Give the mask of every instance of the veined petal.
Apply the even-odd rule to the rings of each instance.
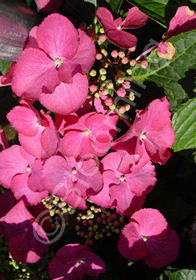
[[[83,75],[79,73],[77,73],[73,78],[73,82],[68,84],[66,83],[61,82],[59,86],[56,87],[54,91],[50,94],[41,94],[40,98],[40,102],[48,109],[57,113],[60,114],[64,115],[72,113],[78,110],[83,103],[85,102],[88,92],[88,81],[86,75]]]
[[[69,19],[62,15],[54,13],[46,17],[43,22],[39,26],[37,32],[37,40],[39,47],[43,50],[54,60],[58,58],[64,57],[68,59],[72,58],[75,54],[79,46],[78,33],[77,31]]]
[[[12,89],[16,94],[18,96],[22,96],[28,99],[32,99],[34,100],[38,99],[41,93],[44,92],[49,93],[47,92],[52,92],[55,88],[60,82],[58,77],[58,73],[56,69],[55,64],[43,51],[37,49],[29,48],[23,51],[19,57],[17,62],[15,66],[14,76],[12,82]]]
[[[130,9],[122,25],[122,29],[133,29],[141,27],[146,24],[146,22],[148,18],[145,14],[140,11],[137,7],[134,7]]]

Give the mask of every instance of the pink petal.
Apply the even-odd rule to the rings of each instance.
[[[85,270],[86,274],[92,277],[97,277],[100,273],[104,273],[106,269],[105,264],[97,255],[87,250],[83,250],[85,251],[81,251],[80,255],[82,260],[85,260],[84,267],[85,265]]]
[[[11,147],[4,150],[0,152],[0,184],[1,184],[6,188],[10,188],[11,186],[11,181],[14,175],[15,176],[16,174],[20,174],[28,172],[27,171],[28,162],[21,154],[21,146],[16,145],[12,145]]]
[[[2,219],[3,222],[5,222],[5,236],[8,241],[9,245],[9,250],[16,262],[26,262],[33,263],[38,261],[48,246],[49,241],[45,233],[39,225],[35,221],[34,217],[30,213],[25,206],[23,201],[19,201]]]
[[[183,32],[187,32],[192,30],[196,28],[196,14],[194,10],[190,10],[188,6],[182,6],[178,8],[176,13],[172,20],[170,21],[169,28],[166,34],[167,38],[170,37],[174,36]]]
[[[134,7],[130,9],[122,25],[122,29],[126,29],[124,28],[130,29],[128,28],[133,29],[141,27],[146,24],[146,22],[148,18],[144,13],[140,12],[140,10],[136,7]]]
[[[148,194],[153,188],[156,182],[156,179],[155,166],[151,164],[150,160],[148,163],[143,166],[139,168],[134,168],[134,165],[132,169],[131,167],[130,174],[129,174],[126,175],[126,180],[130,187],[130,189],[133,193],[137,195],[137,196],[144,195]]]
[[[35,0],[36,3],[38,8],[44,12],[53,12],[60,7],[61,3],[62,0]]]
[[[99,7],[96,12],[96,17],[98,18],[99,22],[102,26],[106,34],[109,31],[107,30],[116,29],[116,25],[115,27],[113,16],[111,12],[107,9],[103,7]]]
[[[73,82],[69,84],[68,84],[61,82],[59,86],[57,86],[53,93],[47,94],[41,94],[40,98],[40,102],[48,109],[57,113],[60,114],[64,115],[72,113],[78,110],[83,103],[85,102],[88,92],[88,81],[86,75],[83,75],[79,73],[77,73],[77,74],[73,76]]]
[[[87,36],[85,32],[79,29],[78,30],[79,38],[80,40],[79,47],[75,55],[72,57],[71,62],[73,64],[79,65],[82,73],[85,74],[90,70],[94,63],[95,62],[96,50],[95,46],[92,40],[89,36]]]
[[[28,179],[29,175],[30,174],[27,173],[23,174],[15,175],[15,176],[12,180],[12,184],[11,188],[13,192],[16,199],[18,200],[22,199],[28,207],[29,206],[36,205],[42,201],[48,194],[48,192],[46,191],[40,192],[35,192],[31,190],[28,186]]]
[[[154,236],[162,234],[163,232],[167,230],[168,224],[167,226],[167,222],[163,215],[156,209],[146,208],[142,209],[141,209],[133,214],[131,218],[131,221],[137,222],[140,226],[140,234],[144,236]]]
[[[70,20],[62,15],[54,13],[46,17],[43,22],[39,26],[37,32],[37,41],[40,49],[44,50],[53,60],[64,57],[64,58],[71,59],[75,54],[78,48],[79,43],[78,39],[78,35],[77,31],[73,25]]]
[[[136,36],[133,35],[125,31],[121,30],[117,30],[113,29],[114,30],[110,29],[112,30],[107,31],[106,35],[108,39],[111,43],[116,45],[122,48],[129,48],[133,47],[137,44],[137,40]]]
[[[37,32],[38,26],[34,26],[30,31],[29,33],[28,40],[25,46],[25,49],[30,48],[34,48],[39,49],[39,47],[37,41],[37,34],[36,36]]]
[[[41,93],[44,92],[49,93],[47,92],[52,92],[59,83],[58,73],[56,69],[55,64],[43,51],[36,49],[28,48],[23,51],[20,55],[16,64],[13,78],[12,83],[12,89],[16,94],[18,96],[22,96],[28,99],[34,99],[32,100],[38,99]]]
[[[121,255],[128,260],[136,261],[140,260],[144,257],[146,256],[147,252],[144,242],[142,239],[141,235],[139,233],[139,225],[136,223],[130,223],[126,225],[121,232],[120,238],[118,242],[118,248]]]
[[[53,156],[46,160],[46,161],[43,167],[41,181],[44,189],[53,194],[62,197],[62,198],[66,196],[70,188],[72,187],[71,182],[68,177],[71,177],[72,171],[71,167],[69,166],[67,162],[63,157],[59,156]]]
[[[32,110],[20,106],[16,106],[7,114],[7,118],[13,127],[19,132],[27,136],[33,136],[37,133],[39,125],[38,120],[36,116]]]
[[[118,213],[123,216],[129,216],[133,214],[133,213],[141,208],[145,201],[145,196],[137,196],[132,192],[130,190],[129,185],[125,182],[121,182],[120,184],[111,186],[110,188],[111,206],[111,207],[115,207],[117,212]]]
[[[66,280],[64,279],[73,280],[82,280],[85,274],[92,276],[97,276],[101,273],[105,273],[105,265],[103,261],[96,255],[90,251],[90,248],[84,245],[76,244],[68,244],[58,250],[55,256],[49,264],[49,274],[52,280],[58,280]]]
[[[63,139],[63,154],[67,156],[73,156],[77,157],[79,155],[81,156],[89,153],[93,154],[94,151],[92,146],[91,141],[82,131],[76,131],[72,130],[74,131],[68,131],[70,132],[66,133]]]
[[[179,238],[174,230],[168,228],[167,233],[167,237],[164,239],[159,239],[158,236],[150,237],[146,242],[147,251],[147,255],[143,258],[144,263],[149,266],[153,268],[161,268],[169,264],[175,260],[179,254],[180,243]]]

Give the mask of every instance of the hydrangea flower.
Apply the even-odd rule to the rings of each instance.
[[[116,126],[118,119],[118,115],[112,115],[108,116],[101,113],[90,112],[86,114],[79,118],[78,122],[72,125],[66,127],[64,131],[63,144],[63,151],[64,155],[69,156],[82,156],[86,154],[93,154],[97,156],[101,156],[105,155],[111,146],[111,142],[116,133]]]
[[[11,189],[14,194],[16,200],[23,199],[26,205],[35,205],[39,203],[46,197],[48,193],[46,190],[37,192],[33,191],[29,186],[32,185],[40,186],[40,173],[42,166],[41,160],[35,158],[31,155],[25,152],[25,151],[21,146],[17,145],[12,145],[11,147],[4,150],[0,152],[0,183],[6,188]]]
[[[127,132],[119,138],[112,143],[112,148],[116,150],[125,150],[131,154],[138,154],[142,157],[146,159],[146,161],[151,160],[157,163],[164,164],[169,158],[171,156],[170,149],[174,143],[175,137],[170,116],[169,107],[170,105],[165,96],[161,99],[155,99],[147,106],[145,110],[139,110],[136,115],[136,117],[133,124]]]
[[[33,27],[33,37],[29,39],[28,47],[21,53],[16,63],[12,83],[12,90],[20,97],[35,100],[39,99],[42,104],[49,110],[62,114],[68,114],[77,110],[84,102],[87,96],[88,90],[88,82],[86,74],[92,66],[95,60],[96,50],[93,41],[81,30],[76,30],[72,23],[65,17],[59,14],[53,13],[46,17],[42,23],[37,28]]]
[[[177,9],[177,11],[175,15],[172,19],[169,24],[169,27],[167,31],[163,36],[164,40],[159,44],[157,48],[158,53],[160,57],[166,56],[167,59],[170,54],[169,59],[173,58],[175,55],[175,49],[173,45],[172,44],[173,48],[171,46],[171,42],[169,42],[165,41],[166,40],[181,33],[187,32],[196,29],[196,14],[194,10],[190,10],[188,6],[182,6]]]
[[[89,155],[85,157],[76,159],[73,157],[65,157],[58,155],[49,158],[44,164],[41,176],[41,180],[42,184],[41,187],[34,185],[33,190],[38,191],[46,190],[51,193],[60,197],[71,206],[76,208],[83,209],[87,209],[86,203],[87,199],[91,194],[95,194],[101,190],[103,186],[103,182],[102,177],[99,170],[99,164],[98,160],[95,156]]]
[[[8,242],[9,251],[16,262],[30,263],[34,263],[39,261],[44,252],[47,248],[49,244],[49,241],[44,231],[35,220],[35,219],[30,213],[25,206],[24,202],[21,199],[16,205],[12,207],[10,211],[3,217],[0,220],[3,226],[3,231],[6,238]]]
[[[50,115],[49,115],[42,110],[40,112],[43,118],[43,120],[33,106],[29,103],[22,100],[20,102],[22,106],[16,106],[7,114],[7,118],[11,124],[18,132],[19,139],[20,143],[26,151],[35,157],[43,159],[47,158],[55,154],[58,148],[59,142],[59,136],[56,128]]]
[[[53,280],[82,280],[86,274],[92,277],[97,277],[101,273],[105,273],[105,265],[103,261],[96,254],[92,253],[89,247],[85,245],[75,244],[68,244],[58,250],[55,256],[51,261],[48,267],[50,278]]]
[[[122,256],[129,260],[136,261],[143,259],[144,263],[149,266],[153,268],[160,268],[165,266],[174,261],[177,257],[179,253],[180,244],[179,239],[175,231],[168,227],[167,222],[161,213],[155,209],[148,208],[144,209],[141,209],[133,214],[129,222],[123,229],[121,233],[120,238],[118,242],[118,248]]]
[[[111,43],[116,45],[122,48],[130,48],[135,46],[137,42],[137,37],[123,30],[126,29],[133,29],[138,28],[146,24],[148,17],[144,14],[136,7],[131,8],[128,13],[127,16],[123,22],[121,18],[118,18],[114,20],[113,16],[109,10],[103,7],[99,7],[96,12],[96,15],[98,19],[104,30],[106,36]]]
[[[137,155],[130,155],[125,151],[119,151],[115,152],[112,152],[105,156],[101,161],[102,169],[102,173],[104,181],[104,185],[102,190],[96,195],[91,195],[90,200],[104,208],[116,208],[117,213],[124,216],[130,216],[135,211],[140,209],[145,201],[145,195],[151,191],[156,182],[156,178],[155,169],[151,162],[144,164],[138,159],[141,158]]]

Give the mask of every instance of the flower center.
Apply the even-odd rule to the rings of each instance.
[[[56,68],[60,68],[63,64],[62,58],[56,58],[54,62],[55,62],[55,64]]]
[[[28,164],[27,168],[27,172],[31,171],[32,169]]]
[[[145,243],[148,239],[147,236],[143,236],[142,234],[142,238]]]
[[[77,172],[76,168],[74,168],[73,167],[72,172],[73,175],[77,174]]]
[[[146,133],[147,132],[143,132],[141,131],[140,135],[140,139],[143,140],[147,138]]]
[[[120,182],[124,181],[125,180],[125,176],[123,175],[122,174],[119,178]]]
[[[83,132],[86,136],[90,134],[91,131],[88,129],[84,130]]]

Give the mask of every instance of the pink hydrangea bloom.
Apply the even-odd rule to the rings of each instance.
[[[56,128],[50,115],[41,110],[42,119],[38,113],[35,109],[31,104],[21,100],[21,104],[24,106],[16,106],[7,114],[7,118],[11,124],[18,132],[19,140],[24,149],[29,153],[38,158],[43,158],[41,159],[47,158],[56,153],[58,147],[59,141],[59,136]]]
[[[77,123],[74,124],[67,127],[66,128],[63,140],[63,153],[67,156],[73,156],[77,157],[79,155],[81,156],[87,154],[93,154],[97,156],[101,156],[105,155],[111,146],[111,141],[116,133],[116,126],[118,119],[117,115],[110,116],[104,115],[100,113],[91,112],[84,115],[79,119]]]
[[[99,170],[99,163],[97,158],[92,156],[88,156],[75,160],[75,157],[65,157],[57,155],[49,158],[45,163],[43,167],[42,176],[41,180],[42,184],[41,189],[35,185],[34,188],[35,191],[47,190],[49,192],[60,197],[71,206],[76,208],[83,209],[87,209],[86,203],[87,199],[91,194],[95,194],[101,190],[103,185],[102,177]]]
[[[112,152],[105,156],[101,161],[103,171],[102,172],[104,181],[104,185],[102,190],[96,195],[91,195],[90,198],[93,202],[103,207],[107,207],[116,208],[116,211],[121,215],[126,216],[130,216],[132,213],[141,208],[145,200],[145,195],[151,191],[156,182],[155,168],[150,161],[144,165],[140,160],[138,155],[130,155],[124,151],[118,151],[116,152]]]
[[[165,266],[174,261],[177,257],[179,253],[180,244],[179,239],[175,231],[168,227],[168,225],[164,217],[158,210],[149,208],[147,209],[142,209],[136,212],[132,215],[130,220],[128,224],[124,227],[121,233],[120,238],[118,242],[118,248],[122,256],[129,260],[136,261],[143,259],[144,263],[149,266],[153,268],[160,268]]]
[[[92,66],[95,60],[96,50],[93,41],[82,30],[76,30],[72,23],[65,17],[59,14],[54,13],[46,17],[42,23],[36,28],[34,27],[31,34],[33,37],[29,39],[28,46],[20,55],[16,64],[12,82],[12,88],[17,96],[23,96],[24,98],[34,100],[39,99],[44,106],[50,110],[62,114],[68,114],[79,109],[86,99],[88,92],[88,82],[86,74]]]
[[[188,6],[182,6],[178,8],[177,11],[175,15],[170,22],[168,30],[164,35],[164,40],[166,40],[171,37],[174,36],[178,35],[178,34],[190,31],[194,29],[196,29],[196,14],[194,10],[190,10]],[[164,54],[169,52],[167,42],[162,41],[158,46],[157,50],[158,50],[159,53]]]
[[[35,219],[30,213],[25,206],[24,201],[19,201],[16,205],[12,207],[10,211],[3,217],[0,220],[3,225],[4,234],[8,242],[9,251],[16,262],[30,263],[34,263],[38,261],[45,251],[49,245],[49,241],[44,231],[35,220]]]
[[[58,250],[55,256],[49,264],[48,268],[50,277],[53,280],[82,280],[86,274],[92,277],[97,277],[101,273],[105,273],[105,264],[96,254],[92,253],[89,247],[85,245],[75,244],[68,244]]]
[[[122,48],[130,48],[136,45],[137,41],[137,38],[133,35],[125,31],[122,30],[125,29],[134,29],[142,26],[145,25],[148,18],[146,15],[139,11],[139,9],[135,7],[131,8],[128,13],[127,16],[123,22],[121,18],[118,18],[114,20],[113,16],[109,10],[103,7],[97,8],[96,15],[105,32],[105,34],[110,42]]]
[[[35,0],[36,3],[38,8],[44,12],[53,12],[55,11],[60,7],[62,0]]]
[[[40,171],[42,167],[42,164],[40,160],[35,158],[29,154],[25,152],[25,151],[21,146],[17,145],[12,145],[11,147],[4,150],[0,152],[0,183],[6,188],[11,189],[14,195],[17,200],[22,199],[28,205],[35,205],[39,203],[46,197],[48,193],[46,190],[39,192],[34,192],[30,187],[31,183],[32,185],[36,184],[38,187],[40,184]],[[36,172],[34,171],[36,168]]]
[[[131,154],[138,154],[144,157],[148,162],[149,158],[153,161],[157,163],[164,164],[169,158],[171,154],[170,149],[174,143],[175,137],[170,116],[169,107],[169,103],[165,97],[163,98],[154,100],[147,106],[145,110],[139,110],[136,115],[135,121],[128,131],[122,136],[116,140],[112,144],[112,148],[116,150],[125,150]]]

